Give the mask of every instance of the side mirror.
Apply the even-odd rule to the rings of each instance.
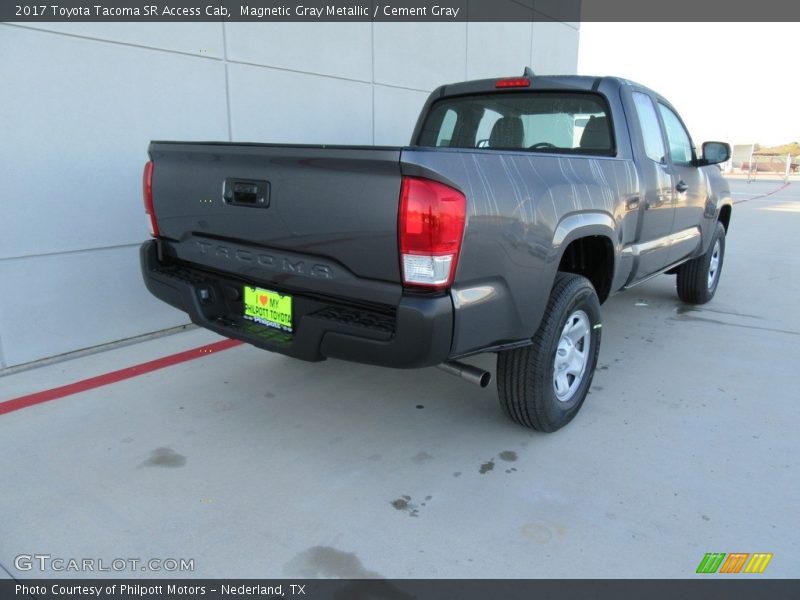
[[[731,149],[728,143],[711,141],[702,144],[702,157],[700,160],[700,165],[707,165],[723,163],[730,159],[731,155]]]

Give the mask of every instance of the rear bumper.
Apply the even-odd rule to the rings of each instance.
[[[241,289],[244,284],[257,285],[285,292],[270,282],[246,281],[184,265],[159,262],[157,242],[151,239],[141,246],[140,254],[143,277],[147,288],[156,297],[178,309],[186,312],[195,324],[230,338],[239,339],[261,348],[304,360],[315,361],[333,358],[397,368],[411,368],[432,366],[447,360],[451,346],[453,331],[453,306],[449,296],[430,298],[402,296],[397,307],[365,307],[360,304],[348,304],[346,299],[327,299],[318,295],[306,295],[295,290],[288,290],[294,298],[294,321],[292,333],[287,333],[242,319]]]

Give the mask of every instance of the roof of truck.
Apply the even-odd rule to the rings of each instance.
[[[531,84],[515,89],[542,90],[597,90],[602,85],[607,91],[609,87],[618,88],[625,86],[634,86],[638,88],[648,89],[647,87],[627,79],[611,76],[561,75],[536,75],[527,67],[523,75],[482,79],[454,83],[441,86],[433,92],[438,96],[444,96],[496,91],[498,81],[528,78]]]

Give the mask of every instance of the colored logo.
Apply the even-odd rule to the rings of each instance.
[[[773,556],[773,553],[706,553],[697,568],[696,573],[703,574],[710,574],[714,573],[727,574],[749,573],[758,574],[763,573]]]

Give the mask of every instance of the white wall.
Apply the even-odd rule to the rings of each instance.
[[[141,200],[141,171],[150,139],[211,140],[400,145],[408,143],[417,115],[429,91],[439,84],[467,79],[520,74],[527,64],[540,74],[575,73],[577,65],[578,35],[577,24],[531,23],[324,23],[316,24],[176,23],[144,24],[52,23],[20,26],[0,23],[0,210],[0,369],[185,323],[187,317],[151,297],[142,284],[138,263],[138,245],[149,236]]]

